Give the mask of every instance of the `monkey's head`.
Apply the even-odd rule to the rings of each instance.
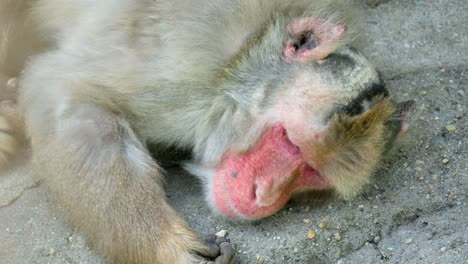
[[[191,171],[206,180],[208,200],[216,210],[231,218],[257,219],[268,216],[280,210],[294,194],[306,191],[333,189],[344,197],[350,197],[360,191],[369,180],[369,176],[376,167],[385,151],[407,128],[407,115],[414,105],[414,100],[397,104],[391,97],[378,73],[368,60],[359,52],[345,44],[346,29],[343,25],[316,18],[300,18],[287,21],[277,20],[264,30],[261,35],[247,44],[242,52],[226,67],[225,80],[226,103],[232,102],[225,124],[232,120],[243,120],[249,125],[227,129],[223,125],[215,129],[211,139],[217,144],[225,145],[219,159],[212,158],[211,147],[206,149],[202,161],[203,167],[190,166]]]

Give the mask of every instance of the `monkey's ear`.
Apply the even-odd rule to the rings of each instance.
[[[322,60],[331,54],[337,47],[346,30],[345,26],[340,24],[336,24],[327,21],[321,18],[314,17],[298,18],[290,23],[287,28],[289,39],[283,48],[283,56],[288,62],[299,61]]]
[[[407,101],[401,102],[397,104],[398,109],[400,114],[400,130],[397,135],[398,139],[404,136],[408,130],[409,126],[409,113],[413,111],[416,107],[416,102],[413,100],[409,100]]]

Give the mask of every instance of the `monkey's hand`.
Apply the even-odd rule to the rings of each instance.
[[[235,255],[235,250],[234,246],[230,242],[230,240],[223,237],[219,237],[213,234],[206,237],[206,243],[209,251],[203,252],[199,262],[210,264],[212,263],[217,264],[227,264],[231,263]]]

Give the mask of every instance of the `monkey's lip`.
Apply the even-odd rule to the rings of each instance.
[[[229,154],[225,156],[217,170],[213,181],[212,192],[215,207],[224,215],[231,218],[258,219],[272,215],[284,207],[295,191],[325,189],[330,187],[328,181],[315,169],[308,165],[298,147],[291,143],[287,137],[285,129],[281,126],[276,126],[267,130],[262,138],[252,150],[242,154]]]

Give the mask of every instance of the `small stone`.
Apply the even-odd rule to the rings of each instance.
[[[305,224],[309,224],[310,223],[310,219],[303,219],[303,221]]]
[[[455,132],[456,130],[457,129],[455,125],[451,124],[449,125],[447,125],[446,128],[448,132]]]
[[[441,247],[440,250],[442,252],[446,251],[447,248],[445,247]]]
[[[420,181],[423,181],[425,179],[423,178],[425,177],[422,176],[418,177],[419,182]]]
[[[433,189],[433,184],[428,184],[427,187],[430,191],[431,190]]]
[[[228,233],[228,231],[226,230],[222,230],[218,232],[215,234],[217,237],[226,237],[226,236]]]
[[[310,206],[306,206],[304,210],[305,212],[309,212],[310,208]]]
[[[381,241],[381,237],[380,236],[376,236],[375,238],[374,236],[373,242],[377,244]]]
[[[319,228],[324,229],[328,227],[328,224],[324,222],[322,222],[319,224]]]
[[[405,244],[409,244],[412,243],[413,239],[411,238],[409,238],[404,241]]]
[[[264,264],[265,262],[265,258],[262,256],[258,256],[257,259],[257,264]]]
[[[342,237],[340,233],[336,233],[335,236],[335,240],[340,241],[342,240]]]
[[[434,174],[431,176],[432,180],[437,180],[438,179],[438,175]]]
[[[442,162],[444,164],[448,164],[449,162],[449,160],[447,159],[443,159]]]
[[[422,171],[422,168],[418,167],[416,167],[415,170],[419,172]]]
[[[313,239],[317,236],[316,235],[315,231],[311,230],[309,230],[307,235],[308,239]]]
[[[50,248],[48,254],[50,256],[54,255],[56,251],[55,250],[54,248]]]
[[[416,162],[415,163],[419,165],[425,164],[425,162],[421,160],[416,160]]]
[[[331,218],[331,216],[330,215],[326,215],[326,216],[322,218],[320,222],[325,223],[326,223],[330,222]]]
[[[460,96],[465,97],[465,92],[463,90],[459,90],[458,93]]]

